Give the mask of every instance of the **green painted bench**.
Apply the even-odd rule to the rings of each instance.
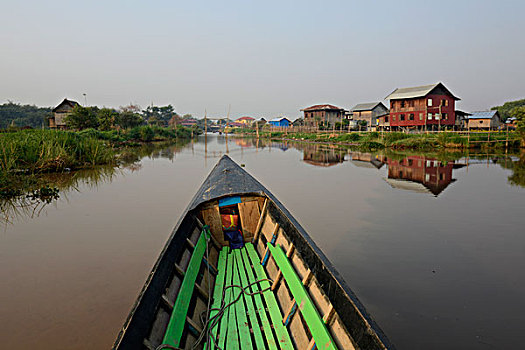
[[[218,324],[211,328],[210,332],[218,347],[222,349],[294,349],[288,331],[282,322],[282,316],[274,294],[270,289],[270,282],[267,280],[257,283],[253,283],[259,280],[268,279],[252,243],[247,243],[244,248],[230,251],[229,247],[225,247],[220,251],[218,266],[218,274],[214,291],[212,309],[218,309],[222,305],[226,305],[237,299],[241,292],[240,288],[228,288],[224,291],[227,286],[234,285],[239,285],[245,288],[252,284],[249,291],[253,293],[262,290],[267,290],[262,293],[257,293],[252,296],[243,294],[238,301],[226,309]],[[213,310],[210,314],[210,318],[215,317],[219,311]]]
[[[279,244],[274,245],[269,242],[267,244],[277,266],[280,270],[285,281],[311,333],[315,344],[313,348],[322,349],[337,349],[329,332],[324,322],[308,293],[294,269],[291,263]]]
[[[178,347],[180,343],[186,323],[189,305],[192,297],[196,281],[201,265],[203,261],[207,243],[211,236],[209,231],[209,227],[205,226],[202,231],[197,243],[195,246],[183,280],[174,304],[172,313],[164,336],[163,343],[174,347]]]

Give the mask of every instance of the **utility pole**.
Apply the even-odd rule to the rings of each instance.
[[[204,123],[205,135],[205,165],[207,165],[207,132],[207,110],[205,109]]]
[[[229,106],[228,110],[226,126],[225,131],[226,148],[226,153],[229,153],[228,144],[228,134],[226,130],[226,127],[227,129],[229,123],[229,119],[231,108],[231,104],[229,104]]]
[[[207,134],[207,112],[205,108],[204,124],[206,125],[204,125],[205,131],[205,138]]]

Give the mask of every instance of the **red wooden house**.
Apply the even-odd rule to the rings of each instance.
[[[455,101],[461,100],[452,94],[441,82],[437,84],[406,88],[398,88],[385,98],[390,100],[390,108],[389,121],[391,129],[408,128],[412,128],[432,130],[439,129],[442,127],[453,127],[455,124]]]

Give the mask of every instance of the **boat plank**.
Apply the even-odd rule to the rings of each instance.
[[[273,325],[276,333],[279,346],[283,349],[293,349],[293,345],[287,330],[282,323],[282,316],[274,294],[270,289],[271,286],[269,281],[262,281],[260,284],[261,289],[268,289],[263,293]],[[263,267],[260,263],[259,258],[252,244],[247,243],[246,248],[251,260],[258,279],[263,279],[267,278]]]
[[[218,274],[215,285],[214,289],[213,298],[212,310],[210,313],[210,319],[213,319],[217,314],[219,309],[221,305],[223,293],[225,276],[226,274],[226,257],[227,253],[226,248],[221,250],[219,254],[218,269]],[[211,337],[216,337],[216,331],[218,327],[218,323],[215,326],[211,328],[210,333],[211,331]],[[203,347],[206,348],[206,345]]]
[[[322,319],[314,305],[301,281],[293,269],[293,267],[289,261],[281,247],[278,245],[275,246],[268,244],[271,253],[276,263],[279,267],[288,286],[295,300],[299,306],[300,311],[309,328],[318,349],[337,349]]]
[[[224,239],[222,228],[222,224],[218,205],[210,208],[201,211],[203,219],[205,224],[209,225],[213,237],[218,241],[221,246],[226,246],[229,244]]]
[[[270,321],[268,319],[263,302],[262,298],[260,294],[255,294],[254,296],[256,307],[257,312],[260,316],[265,338],[269,348],[273,350],[278,348],[274,338]],[[256,282],[256,278],[251,268],[247,268],[246,271],[248,278],[249,282],[252,283]],[[246,249],[241,251],[242,257],[246,266],[251,266],[251,262],[248,256]],[[254,284],[251,288],[252,293],[261,290]]]
[[[227,325],[227,330],[222,334],[227,338],[225,350],[235,350],[239,349],[239,336],[237,326],[235,304],[233,304],[227,308],[228,312],[227,318],[223,320]],[[228,259],[227,268],[230,278],[228,278],[228,284],[226,287],[233,284],[235,272],[234,267],[234,255],[230,252],[228,255]],[[226,304],[227,305],[231,303],[235,300],[236,295],[234,287],[227,290],[229,297]]]
[[[236,315],[236,320],[240,344],[242,344],[242,348],[252,348],[252,344],[249,325],[247,318],[245,306],[243,301],[243,297],[244,293],[240,289],[236,288],[234,291],[235,297],[239,294],[236,293],[242,293],[242,294],[236,303],[231,306],[235,309]],[[244,266],[239,266],[238,261],[238,257],[239,249],[234,249],[231,254],[233,258],[233,284],[239,286],[240,284],[240,270]]]
[[[185,325],[189,306],[195,288],[195,284],[205,252],[207,241],[206,237],[208,233],[206,229],[204,229],[196,245],[187,269],[178,295],[177,296],[167,329],[163,341],[164,344],[168,344],[175,347],[179,345]]]
[[[246,241],[251,241],[255,234],[260,216],[259,206],[257,201],[251,201],[247,202],[243,202],[238,204],[239,214],[241,222],[244,239]]]
[[[245,294],[243,296],[247,308],[247,312],[249,320],[252,328],[257,349],[265,349],[264,341],[261,330],[261,326],[259,324],[253,301],[255,295],[252,297]],[[235,250],[235,256],[238,268],[241,284],[245,289],[249,284],[248,279],[246,275],[246,270],[251,268],[251,264],[245,264],[242,258],[241,250]]]
[[[220,324],[219,329],[220,329],[218,337],[219,337],[218,342],[219,348],[224,349],[226,342],[228,325],[229,307],[224,312],[220,320]],[[231,258],[228,253],[229,247],[225,247],[221,250],[225,252],[225,263],[226,279],[224,283],[224,287],[231,284],[232,278],[232,270],[228,268],[231,264]],[[224,300],[224,305],[227,305],[230,301],[231,288],[227,290],[223,293]]]

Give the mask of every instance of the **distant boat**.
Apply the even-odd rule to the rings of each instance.
[[[382,349],[393,348],[387,338],[336,270],[306,232],[271,192],[225,155],[220,160],[199,189],[173,231],[150,274],[114,344],[114,349],[311,349]]]

